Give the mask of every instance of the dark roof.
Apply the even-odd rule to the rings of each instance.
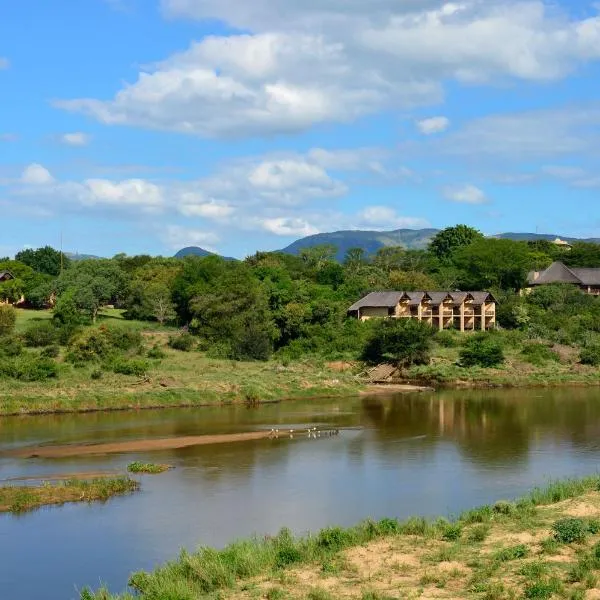
[[[571,270],[577,277],[580,281],[582,285],[596,286],[600,285],[600,268],[572,268]]]
[[[473,304],[477,305],[481,305],[485,302],[492,301],[496,302],[496,300],[492,294],[488,292],[482,291],[473,291],[468,293],[473,299]]]
[[[390,291],[384,292],[372,292],[351,306],[348,310],[351,311],[356,311],[362,308],[369,308],[386,307],[391,308],[397,305],[404,294],[404,292]]]
[[[432,305],[436,306],[442,304],[450,294],[447,292],[443,291],[441,292],[428,292],[426,293],[430,300]]]
[[[425,292],[421,291],[420,292],[414,291],[410,291],[412,292],[406,292],[404,295],[408,297],[410,306],[417,306],[422,302],[424,295],[425,297]]]
[[[450,295],[453,301],[455,306],[460,306],[466,299],[469,293],[465,292],[450,292]]]
[[[0,280],[9,279],[14,279],[14,277],[10,271],[6,270],[0,270]]]
[[[557,283],[567,283],[580,284],[582,283],[578,276],[574,272],[561,262],[554,262],[546,270],[541,272],[536,280],[533,273],[530,274],[529,284],[533,285],[541,285]]]

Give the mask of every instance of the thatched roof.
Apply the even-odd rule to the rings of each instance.
[[[357,311],[362,308],[379,308],[383,307],[388,308],[396,307],[405,292],[387,291],[385,292],[372,292],[351,306],[347,311]]]
[[[0,281],[2,281],[14,279],[14,277],[10,271],[6,270],[0,270]]]
[[[491,293],[484,291],[465,292],[445,291],[411,291],[407,292],[399,291],[386,291],[382,292],[372,292],[349,307],[348,312],[355,312],[363,308],[395,308],[401,300],[408,300],[409,306],[418,306],[424,300],[429,301],[432,306],[438,306],[447,300],[452,301],[455,306],[459,306],[466,300],[470,299],[474,305],[481,305],[485,302],[497,302]]]
[[[569,268],[561,262],[554,262],[544,271],[538,273],[534,272],[529,273],[527,282],[531,285],[564,284],[574,284],[586,286],[596,286],[600,285],[600,268]]]

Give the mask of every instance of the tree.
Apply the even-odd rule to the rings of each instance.
[[[75,262],[68,270],[63,272],[57,280],[57,291],[59,296],[67,291],[71,292],[73,301],[79,310],[95,322],[100,309],[104,304],[116,303],[124,296],[127,283],[126,275],[115,261],[95,259]]]
[[[156,283],[151,283],[146,290],[146,301],[148,304],[149,310],[153,317],[162,325],[166,322],[172,320],[177,316],[174,308],[174,304],[171,299],[171,292],[169,288],[166,284]]]
[[[378,249],[373,260],[373,265],[381,269],[388,272],[395,269],[400,269],[403,263],[402,262],[405,256],[406,252],[404,248],[400,246],[387,246]]]
[[[389,275],[389,288],[404,291],[427,290],[432,290],[436,289],[436,282],[429,276],[427,274],[416,271],[392,271]]]
[[[415,364],[425,364],[429,362],[432,338],[434,334],[434,330],[430,325],[414,319],[384,319],[377,322],[370,337],[365,346],[362,353],[363,360],[370,363],[375,364],[388,360],[393,361],[399,365],[405,367]]]
[[[451,258],[452,254],[458,249],[469,245],[475,241],[483,239],[483,234],[477,230],[466,225],[458,225],[453,227],[449,227],[437,233],[430,243],[429,249],[436,257],[442,260]]]
[[[24,290],[24,283],[21,279],[15,278],[0,283],[0,301],[7,302],[13,304],[18,302],[22,299]]]
[[[36,249],[26,249],[16,254],[15,260],[31,267],[34,271],[55,277],[59,275],[61,271],[61,265],[63,269],[69,267],[70,261],[62,252],[56,250],[49,246]]]
[[[13,306],[3,304],[5,305],[0,305],[0,336],[7,336],[11,334],[14,330],[16,322],[16,312]]]
[[[323,267],[326,263],[334,262],[337,251],[337,247],[330,244],[326,244],[300,249],[299,256],[307,266],[318,270]]]
[[[364,249],[359,247],[351,248],[346,252],[344,259],[344,267],[351,271],[355,271],[359,268],[367,263],[367,259],[366,254]]]

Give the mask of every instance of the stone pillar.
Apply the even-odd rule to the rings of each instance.
[[[438,312],[439,320],[439,329],[440,331],[444,329],[444,315],[443,304],[442,302],[439,306]]]
[[[485,301],[481,306],[481,330],[484,331],[486,330],[486,314],[485,316],[486,310],[486,306]]]
[[[465,303],[464,300],[461,304],[460,309],[460,331],[463,332],[465,331]]]

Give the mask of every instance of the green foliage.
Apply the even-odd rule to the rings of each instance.
[[[23,346],[21,341],[18,337],[12,336],[3,336],[0,342],[0,358],[7,357],[12,357],[19,356],[23,350]]]
[[[110,361],[108,365],[110,369],[113,372],[117,374],[128,375],[133,375],[139,377],[143,377],[148,371],[150,367],[149,363],[142,359],[129,359],[119,356],[117,356]]]
[[[428,324],[412,319],[386,319],[377,321],[363,350],[362,357],[366,362],[374,364],[387,360],[391,360],[403,366],[409,366],[413,364],[425,364],[429,361],[429,357],[434,330]]]
[[[462,525],[459,523],[452,523],[447,525],[442,533],[442,538],[446,541],[455,541],[461,538],[462,532]]]
[[[457,333],[449,330],[444,330],[440,331],[437,331],[434,336],[434,339],[436,343],[445,348],[453,348],[461,345],[463,340],[459,338]]]
[[[595,367],[600,366],[600,343],[596,343],[587,345],[581,349],[579,358],[581,363],[587,365],[593,366]]]
[[[0,336],[7,336],[11,334],[14,330],[16,322],[16,312],[13,306],[4,304],[0,304]]]
[[[531,343],[524,346],[521,355],[526,362],[539,366],[551,361],[558,362],[560,359],[557,353],[555,352],[545,344],[539,343]]]
[[[196,343],[194,336],[186,332],[183,332],[176,335],[170,336],[168,342],[169,347],[176,350],[187,352],[191,351],[194,347]]]
[[[0,360],[0,377],[5,377],[27,382],[43,381],[49,379],[57,378],[59,374],[58,366],[56,362],[48,358],[39,358],[33,355],[27,354],[23,354],[16,357]]]
[[[166,357],[166,353],[164,351],[159,345],[155,344],[154,346],[147,351],[147,357],[153,359],[163,359]]]
[[[47,358],[56,358],[59,356],[60,352],[60,347],[56,345],[51,345],[43,348],[40,354],[40,356]]]
[[[74,338],[69,347],[69,351],[66,357],[68,361],[75,363],[82,363],[106,358],[110,354],[112,350],[109,339],[105,330],[91,328],[82,332]]]
[[[478,366],[485,367],[494,367],[503,363],[505,359],[501,341],[489,334],[477,334],[469,338],[465,345],[460,351],[460,364],[464,367]]]
[[[99,329],[107,338],[108,343],[112,348],[124,351],[128,351],[139,350],[143,344],[143,339],[141,333],[128,327],[114,327],[116,326],[108,327],[103,326]]]
[[[59,330],[51,321],[42,321],[41,322],[32,324],[27,328],[23,334],[23,340],[26,346],[31,347],[44,347],[53,345],[57,343],[59,335]]]
[[[552,527],[554,537],[558,542],[565,543],[582,542],[585,540],[588,530],[584,521],[579,518],[565,518],[555,522]]]
[[[483,235],[477,230],[465,225],[458,225],[453,227],[449,227],[441,231],[435,235],[430,244],[430,250],[435,256],[441,259],[450,258],[457,249],[468,246],[477,240],[483,240]]]
[[[55,277],[59,275],[61,271],[61,267],[68,268],[71,262],[70,259],[60,252],[48,246],[36,249],[26,249],[16,254],[15,260],[20,262],[30,267],[37,272]]]
[[[529,555],[529,548],[524,544],[518,544],[518,545],[507,547],[502,549],[495,553],[494,558],[500,562],[504,562],[516,560],[524,558]]]
[[[144,463],[140,461],[134,461],[129,463],[127,467],[128,472],[134,473],[155,474],[159,474],[164,472],[170,469],[169,465],[162,464],[148,463]]]

